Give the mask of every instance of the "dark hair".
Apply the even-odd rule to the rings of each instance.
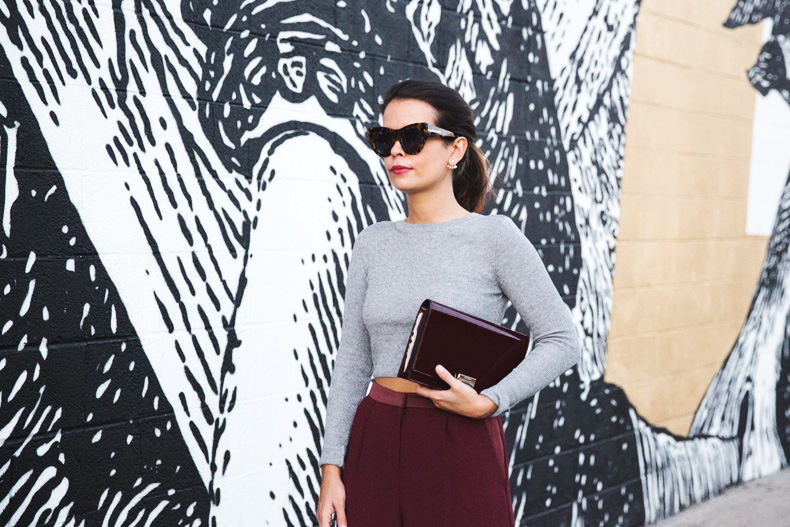
[[[393,85],[387,92],[379,108],[382,113],[391,101],[398,99],[415,99],[425,102],[434,108],[437,114],[437,125],[467,139],[468,147],[462,159],[456,163],[458,168],[453,171],[453,192],[458,203],[470,212],[482,212],[488,195],[495,197],[496,193],[493,189],[489,189],[488,162],[484,155],[475,143],[477,136],[473,113],[469,105],[457,91],[439,82],[408,79]],[[445,138],[450,143],[454,138]]]

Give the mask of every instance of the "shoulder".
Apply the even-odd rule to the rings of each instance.
[[[381,221],[376,223],[369,225],[358,232],[352,246],[354,251],[369,251],[371,247],[375,247],[386,242],[389,233],[392,229],[392,221]]]
[[[510,216],[503,215],[496,213],[491,213],[493,214],[483,215],[491,225],[501,228],[509,224],[515,225],[512,220]]]
[[[508,262],[517,258],[531,258],[538,256],[537,249],[516,221],[509,216],[496,214],[490,215],[492,237],[496,239],[494,252],[497,261]]]
[[[498,237],[496,238],[503,240],[525,238],[525,235],[510,216],[503,215],[494,213],[495,214],[486,215],[486,220],[488,224],[486,227]]]
[[[385,220],[369,225],[361,230],[357,235],[358,240],[365,240],[365,243],[374,243],[386,235],[391,230],[393,222],[388,220]]]

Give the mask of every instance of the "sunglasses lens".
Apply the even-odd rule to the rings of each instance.
[[[376,154],[382,157],[386,157],[390,155],[394,141],[391,133],[385,130],[377,130],[375,131],[371,131],[370,136],[373,148]]]
[[[414,155],[420,152],[424,144],[423,132],[417,128],[408,128],[401,131],[401,145],[405,153],[410,155]]]

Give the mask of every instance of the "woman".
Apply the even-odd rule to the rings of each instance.
[[[484,156],[475,145],[476,133],[471,108],[457,92],[439,83],[409,80],[393,85],[381,103],[383,126],[369,129],[370,145],[384,160],[392,185],[406,194],[409,214],[405,220],[380,222],[361,230],[354,245],[347,276],[342,333],[328,398],[325,437],[321,456],[322,480],[317,515],[320,527],[329,527],[333,512],[340,527],[433,527],[467,525],[514,526],[505,439],[500,414],[540,390],[578,361],[580,348],[574,323],[534,247],[508,216],[481,214],[489,184]],[[437,373],[451,388],[435,391],[396,376],[419,305],[426,297],[496,323],[502,322],[507,301],[511,301],[533,335],[533,346],[523,361],[499,383],[478,393],[437,365]],[[365,396],[372,374],[374,382]]]

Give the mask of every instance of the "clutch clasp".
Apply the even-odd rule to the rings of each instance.
[[[473,388],[474,388],[474,384],[476,383],[476,378],[464,375],[465,374],[458,373],[455,377],[462,382],[468,385]]]

